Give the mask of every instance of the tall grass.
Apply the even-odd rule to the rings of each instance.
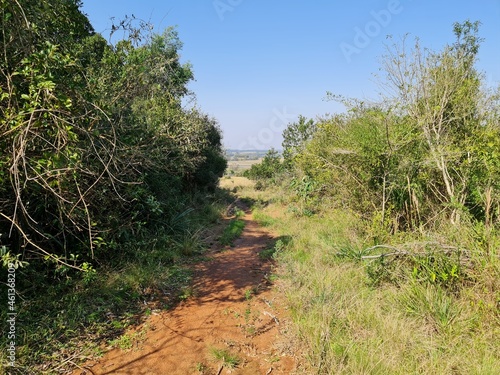
[[[432,255],[423,258],[385,259],[389,266],[378,271],[391,273],[375,283],[373,271],[377,260],[361,259],[373,244],[368,225],[348,211],[325,207],[318,213],[311,216],[299,215],[287,209],[286,197],[274,189],[258,192],[246,187],[239,194],[271,202],[268,206],[256,208],[253,216],[283,236],[292,236],[285,249],[276,254],[297,337],[300,339],[310,374],[498,374],[500,370],[500,263],[497,255],[491,256],[473,251],[475,231],[465,228],[455,229],[460,246],[471,249],[467,259],[461,260],[463,268],[453,283],[432,280],[432,273],[425,273],[425,265],[436,265],[449,272],[453,264],[434,260]],[[445,232],[452,229],[441,228],[441,234],[405,235],[404,241],[420,241],[451,239],[454,234]],[[403,239],[400,235],[386,238],[396,244]]]

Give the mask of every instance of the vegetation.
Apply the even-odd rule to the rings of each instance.
[[[497,374],[500,364],[500,94],[485,87],[483,74],[475,68],[481,41],[478,21],[454,24],[455,41],[438,52],[425,49],[417,42],[408,50],[406,39],[389,48],[383,60],[381,83],[385,94],[381,102],[372,104],[329,94],[346,105],[347,112],[310,121],[302,116],[284,131],[283,154],[270,149],[259,164],[252,165],[243,175],[257,181],[253,188],[240,187],[254,205],[254,219],[281,234],[273,246],[260,252],[261,259],[275,258],[283,279],[285,293],[310,372],[358,374]],[[112,44],[94,30],[80,8],[80,0],[0,1],[1,32],[0,89],[0,247],[2,281],[13,268],[16,282],[16,365],[9,373],[56,373],[98,351],[105,345],[129,349],[144,338],[146,327],[135,334],[124,334],[125,329],[156,309],[168,308],[193,294],[187,264],[203,251],[207,227],[219,219],[228,195],[216,186],[226,167],[218,123],[197,108],[185,108],[181,103],[191,95],[186,85],[194,78],[190,64],[179,61],[182,45],[174,27],[156,35],[149,24],[130,16],[112,26],[112,34],[121,29],[126,37]],[[229,246],[245,227],[240,211],[223,232],[219,242]],[[211,355],[225,367],[237,367],[241,360],[229,352],[214,348]],[[249,307],[245,313],[248,333],[254,334]],[[0,355],[1,371],[9,361],[4,350]],[[7,310],[1,309],[0,320],[7,321]],[[8,290],[2,289],[2,300],[7,301]],[[3,335],[0,344],[7,347],[7,335]]]
[[[94,31],[86,16],[80,12],[80,0],[0,1],[1,34],[0,87],[0,243],[3,281],[10,265],[16,268],[17,349],[16,370],[23,373],[60,369],[79,358],[78,338],[85,334],[92,339],[95,349],[104,337],[115,336],[133,321],[132,317],[153,295],[171,295],[165,300],[165,308],[175,301],[175,291],[187,283],[188,277],[183,267],[185,256],[198,254],[202,247],[201,228],[220,215],[221,194],[214,190],[226,166],[221,143],[221,132],[216,121],[195,108],[184,108],[181,101],[191,94],[186,85],[194,78],[190,65],[180,61],[179,52],[183,47],[174,28],[169,28],[161,34],[152,33],[150,25],[131,17],[113,25],[112,31],[123,30],[128,37],[111,44]],[[2,366],[6,361],[4,351],[0,356]],[[2,308],[1,319],[6,320],[6,311]]]
[[[266,153],[261,162],[257,164],[253,164],[250,169],[244,171],[243,176],[254,179],[272,179],[276,174],[280,172],[282,168],[281,159],[279,153],[275,149],[271,149]]]
[[[227,226],[224,229],[219,241],[223,246],[233,246],[234,240],[240,237],[244,229],[245,225],[245,221],[239,218],[244,216],[244,212],[237,209],[236,214],[235,213],[236,218],[231,220]]]
[[[254,200],[269,202],[254,209],[254,217],[285,236],[293,237],[274,257],[278,260],[298,336],[301,340],[312,373],[325,374],[388,374],[416,373],[429,374],[494,374],[500,367],[500,293],[500,178],[500,138],[499,95],[485,86],[483,75],[475,69],[480,44],[479,23],[467,21],[454,26],[455,41],[440,51],[425,50],[417,43],[409,50],[406,39],[390,47],[383,61],[381,84],[385,93],[382,102],[371,104],[330,94],[331,98],[346,104],[347,112],[308,122],[303,118],[289,126],[284,135],[284,164],[254,166],[255,171],[266,170],[266,174],[246,174],[262,182],[252,190],[240,191]]]
[[[235,355],[230,353],[229,351],[222,349],[215,348],[211,348],[211,353],[213,358],[216,360],[221,362],[223,366],[225,366],[230,369],[237,367],[241,360],[240,360],[238,356]]]

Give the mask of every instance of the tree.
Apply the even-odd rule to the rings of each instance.
[[[146,27],[147,36],[142,38],[140,28],[134,28],[129,38],[111,45],[94,32],[86,17],[79,10],[80,2],[72,0],[12,2],[1,0],[0,16],[3,21],[1,39],[3,56],[0,62],[0,145],[3,152],[0,156],[0,223],[1,243],[13,257],[23,256],[35,262],[50,258],[57,266],[79,267],[68,263],[70,252],[81,261],[104,260],[112,257],[119,244],[162,225],[181,210],[191,191],[214,187],[225,166],[221,143],[221,132],[216,122],[196,109],[183,109],[181,100],[190,94],[187,85],[193,78],[191,65],[180,61],[179,50],[183,47],[174,28],[169,28],[159,36]],[[119,27],[128,27],[126,21]]]
[[[286,168],[290,168],[293,164],[293,157],[302,151],[307,141],[311,139],[316,129],[316,124],[312,119],[308,120],[301,115],[297,122],[288,124],[287,128],[283,132],[283,141],[282,143],[284,164]]]
[[[258,180],[261,179],[270,179],[274,177],[282,171],[281,157],[278,151],[273,148],[271,148],[266,154],[261,162],[257,164],[252,165],[252,167],[244,172],[244,176],[249,178]]]
[[[481,131],[482,115],[479,108],[481,100],[480,77],[474,66],[481,40],[477,35],[479,23],[467,21],[462,24],[453,24],[456,41],[452,46],[446,46],[442,52],[425,52],[418,43],[409,54],[404,47],[395,46],[384,61],[389,89],[393,94],[392,101],[402,112],[410,116],[420,130],[428,150],[428,159],[435,167],[434,171],[429,170],[431,188],[434,192],[434,197],[450,208],[450,220],[455,223],[460,221],[460,213],[466,203],[470,178],[470,164],[471,160],[470,145],[477,133]]]

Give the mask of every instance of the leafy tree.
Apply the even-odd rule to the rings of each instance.
[[[480,76],[474,67],[481,40],[477,35],[479,23],[467,21],[462,24],[453,24],[456,41],[452,46],[446,46],[442,52],[424,52],[418,44],[410,54],[397,48],[386,58],[385,63],[389,84],[396,96],[393,101],[414,120],[416,125],[420,130],[428,150],[428,159],[436,168],[427,172],[433,176],[429,182],[435,193],[434,197],[450,208],[450,221],[460,222],[460,214],[468,198],[468,187],[471,176],[470,162],[474,156],[471,152],[470,145],[475,143],[475,138],[483,131],[481,106],[482,96],[480,89]]]
[[[217,123],[196,109],[185,110],[181,105],[182,99],[190,93],[186,86],[193,78],[191,66],[180,62],[179,50],[183,47],[174,28],[169,28],[162,35],[148,34],[142,39],[139,29],[134,28],[129,38],[110,46],[100,34],[95,34],[88,20],[79,10],[80,2],[67,0],[10,2],[3,0],[0,8],[2,20],[2,54],[0,84],[0,145],[4,151],[0,157],[0,221],[1,245],[7,246],[12,256],[24,254],[25,258],[35,261],[47,258],[64,267],[69,267],[68,259],[70,251],[83,261],[112,259],[119,244],[155,228],[184,209],[183,202],[193,190],[213,188],[225,167],[221,143],[221,133]],[[128,27],[126,22],[119,27]]]
[[[289,169],[292,165],[294,156],[302,151],[307,141],[311,139],[316,129],[316,125],[312,119],[308,120],[304,116],[300,116],[297,122],[288,124],[287,128],[283,132],[283,141],[282,145],[283,149],[283,153],[284,165]]]
[[[281,162],[281,157],[278,151],[273,148],[271,148],[266,154],[261,162],[257,164],[252,165],[252,167],[244,172],[244,176],[249,178],[258,180],[261,179],[270,179],[274,177],[278,174],[283,171],[283,166]]]
[[[491,225],[499,220],[498,177],[497,169],[499,158],[495,148],[498,144],[498,95],[490,95],[482,89],[482,75],[474,68],[481,39],[477,36],[479,23],[466,22],[454,25],[456,41],[439,52],[423,50],[417,42],[414,49],[408,52],[404,44],[393,46],[385,60],[384,67],[387,74],[385,84],[390,96],[381,104],[368,105],[362,101],[341,99],[348,109],[346,114],[332,116],[319,122],[311,138],[293,159],[300,172],[318,183],[323,194],[335,197],[338,204],[352,209],[392,230],[419,228],[423,225],[431,225],[444,214],[452,224],[459,224],[464,216]]]

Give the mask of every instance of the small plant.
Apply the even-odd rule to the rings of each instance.
[[[116,347],[121,349],[122,350],[127,350],[131,349],[133,345],[132,338],[129,334],[125,334],[120,337],[114,340],[110,341],[110,343],[109,343],[112,347]]]
[[[245,291],[245,298],[248,302],[252,297],[252,295],[253,291],[249,289]]]
[[[224,246],[232,246],[235,239],[239,237],[243,231],[245,224],[244,220],[237,219],[233,219],[229,224],[224,230],[220,238],[220,243]]]
[[[259,257],[263,260],[268,260],[273,258],[275,253],[275,248],[269,248],[265,249],[260,252],[259,253]]]
[[[340,246],[339,250],[335,255],[339,258],[359,261],[364,256],[369,254],[369,251],[362,249],[359,248],[351,244],[347,244]]]
[[[238,208],[236,208],[234,212],[234,214],[236,218],[240,218],[245,216],[245,212],[242,210]]]
[[[182,255],[187,256],[191,256],[195,254],[200,253],[203,247],[202,242],[200,238],[200,230],[193,232],[187,231],[181,235],[179,239],[175,240],[175,244],[177,249]]]
[[[198,372],[203,374],[207,369],[207,368],[203,363],[199,362],[195,364],[195,370],[198,371]]]
[[[245,310],[245,322],[248,324],[250,320],[251,310],[250,306],[248,306]]]
[[[183,289],[181,295],[178,297],[182,300],[186,300],[190,298],[191,297],[195,296],[196,293],[193,287],[192,286],[188,286],[184,288]]]
[[[222,349],[215,348],[211,348],[210,351],[213,358],[217,360],[222,362],[224,366],[228,367],[228,368],[232,369],[238,366],[238,365],[241,361],[239,357],[235,355],[230,353],[229,351]]]
[[[400,302],[405,309],[407,314],[414,316],[421,317],[436,328],[441,331],[449,327],[461,313],[460,309],[454,304],[453,299],[441,286],[432,284],[422,285],[413,281],[409,286],[403,288],[400,298]]]

